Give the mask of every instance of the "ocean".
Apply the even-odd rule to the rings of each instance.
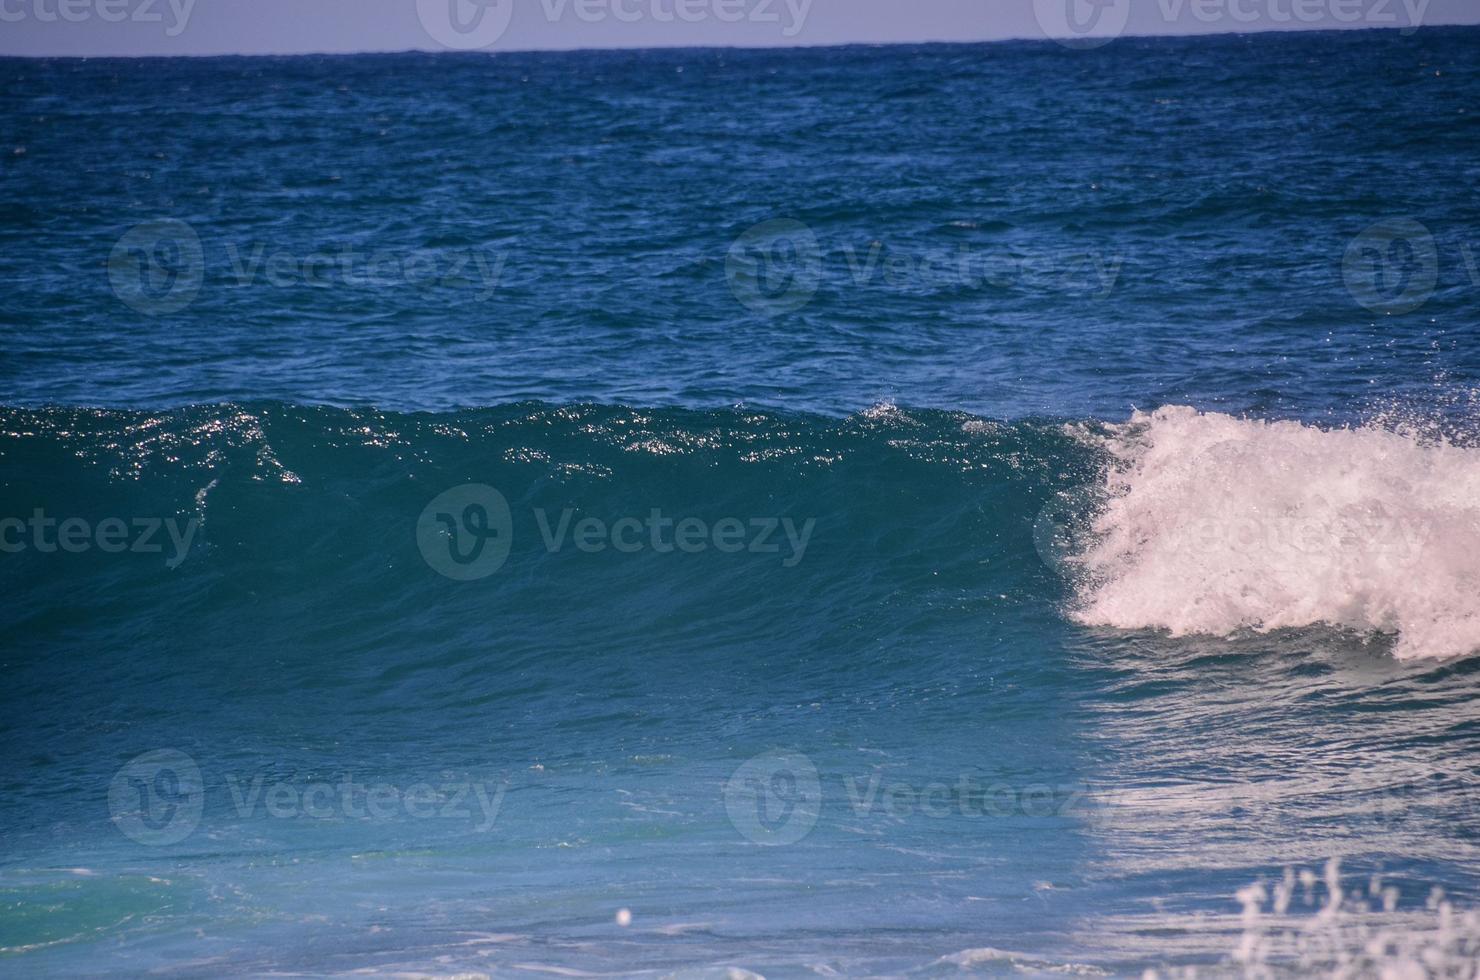
[[[1088,51],[1047,42],[800,49],[0,61],[0,745],[0,972],[17,976],[1272,976],[1474,976],[1480,933],[1480,31],[1429,29],[1122,40]]]

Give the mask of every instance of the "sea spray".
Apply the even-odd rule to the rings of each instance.
[[[1226,961],[1206,973],[1190,966],[1145,971],[1145,980],[1234,975],[1250,978],[1291,977],[1390,978],[1473,978],[1480,969],[1480,911],[1458,908],[1439,887],[1431,888],[1421,910],[1400,906],[1400,889],[1374,874],[1364,883],[1343,880],[1339,861],[1331,858],[1320,875],[1310,869],[1286,868],[1279,881],[1251,883],[1234,896],[1240,907],[1240,934]]]
[[[1396,634],[1395,655],[1401,659],[1456,657],[1480,648],[1480,450],[1378,428],[1324,429],[1296,422],[1244,419],[1182,407],[1166,407],[1112,427],[1102,443],[1112,460],[1105,477],[1107,499],[1093,526],[1093,539],[1079,559],[1089,581],[1074,617],[1087,624],[1223,635],[1242,629],[1269,630],[1325,624],[1357,631]]]

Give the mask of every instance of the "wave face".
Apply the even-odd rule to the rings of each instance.
[[[301,597],[363,572],[371,585],[413,595],[441,586],[440,577],[486,579],[489,591],[532,593],[569,579],[601,582],[619,560],[640,566],[727,561],[757,589],[747,604],[790,602],[788,583],[804,578],[850,604],[866,601],[883,568],[930,572],[931,587],[1027,594],[1086,625],[1219,636],[1323,626],[1392,639],[1397,658],[1450,658],[1480,651],[1480,448],[1399,428],[1324,429],[1294,421],[1265,422],[1175,406],[1135,415],[1126,423],[996,422],[962,414],[881,405],[845,419],[736,410],[715,412],[533,404],[447,414],[403,414],[288,405],[206,406],[160,413],[82,409],[0,410],[11,476],[0,490],[10,570],[21,589],[35,587],[30,571],[83,573],[116,556],[170,590],[185,564],[231,581],[273,577],[273,591]],[[508,534],[479,566],[461,570],[431,552],[479,547],[473,529],[452,512],[445,543],[425,511],[436,498],[468,485],[487,486],[505,499]],[[132,529],[108,552],[96,530],[108,518],[160,525],[140,547]],[[60,545],[59,523],[81,520],[77,548]],[[1043,538],[1066,534],[1066,551]],[[676,524],[691,520],[680,548]]]
[[[1473,577],[1474,451],[1378,430],[1332,431],[1169,409],[1125,423],[995,420],[884,404],[849,417],[531,403],[434,415],[262,403],[171,410],[0,409],[1,633],[6,639],[0,729],[10,767],[0,813],[8,853],[0,882],[0,948],[44,974],[73,975],[101,951],[138,973],[181,968],[180,948],[245,974],[473,972],[728,969],[884,974],[996,964],[1118,973],[1227,954],[1240,940],[1228,895],[1285,865],[1339,857],[1354,875],[1388,874],[1402,915],[1437,882],[1471,905],[1479,657],[1458,657],[1473,634],[1458,597]],[[1210,515],[1339,526],[1393,523],[1404,568],[1364,551],[1241,549],[1198,525]],[[387,793],[387,814],[369,814],[368,787]],[[350,885],[353,901],[324,896],[327,880]],[[1150,914],[1149,898],[1197,893]],[[447,810],[410,801],[445,789]],[[145,791],[173,801],[164,812],[142,806]]]
[[[1454,657],[1480,649],[1480,449],[1374,428],[1326,430],[1294,422],[1266,422],[1171,407],[1137,415],[1102,439],[1113,460],[1106,477],[1107,504],[1094,523],[1095,541],[1079,558],[1089,579],[1077,617],[1081,622],[1125,628],[1164,628],[1174,632],[1225,635],[1244,628],[1267,630],[1323,625],[1398,635],[1394,652],[1399,658]]]

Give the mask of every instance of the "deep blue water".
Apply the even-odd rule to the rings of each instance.
[[[1334,858],[1362,896],[1377,874],[1416,917],[1437,886],[1461,909],[1480,899],[1480,660],[1472,653],[1480,509],[1475,392],[1480,384],[1480,33],[1469,29],[1121,41],[1089,52],[1040,43],[800,50],[0,62],[0,759],[0,971],[17,975],[524,974],[531,968],[642,975],[874,975],[1236,968],[1241,887]],[[1107,477],[1141,448],[1196,443],[1180,483],[1127,482],[1140,510],[1108,528],[1143,543],[1166,523],[1259,506],[1423,529],[1422,561],[1399,577],[1350,538],[1306,563],[1214,548],[1110,617],[1079,614],[1101,582],[1074,564]],[[1235,629],[1172,630],[1152,605],[1186,580],[1185,606],[1215,625],[1227,603],[1264,611]],[[1241,418],[1202,443],[1209,419],[1129,417],[1168,405]],[[1273,436],[1258,421],[1318,426]]]

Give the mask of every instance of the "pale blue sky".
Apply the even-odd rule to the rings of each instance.
[[[1480,4],[1473,0],[0,0],[0,55],[106,55],[347,52],[461,48],[495,51],[597,47],[694,46],[771,46],[1038,38],[1063,33],[1091,38],[1106,34],[1172,34],[1336,27],[1401,27],[1480,23]]]

